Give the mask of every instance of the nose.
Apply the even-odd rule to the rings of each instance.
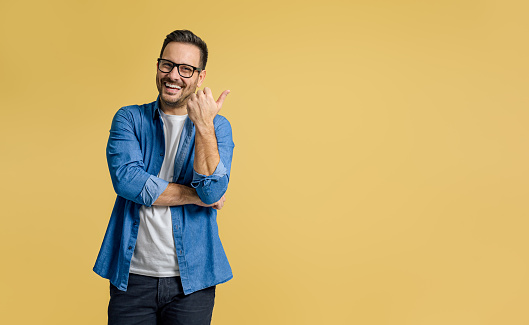
[[[168,77],[172,80],[176,80],[181,78],[181,77],[178,72],[178,68],[175,66],[169,74],[168,72]]]

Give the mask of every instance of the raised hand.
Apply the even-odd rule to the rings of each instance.
[[[210,88],[205,87],[204,90],[198,90],[196,94],[191,95],[187,103],[187,108],[188,116],[197,128],[213,126],[213,120],[220,110],[226,97],[230,92],[230,90],[225,90],[215,102]]]

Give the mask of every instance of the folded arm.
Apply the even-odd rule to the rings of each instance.
[[[107,145],[107,160],[113,186],[118,195],[139,204],[147,206],[156,205],[172,206],[175,205],[194,204],[202,206],[210,206],[216,208],[221,208],[224,201],[220,198],[208,205],[202,202],[194,188],[169,182],[148,173],[144,170],[143,156],[138,139],[134,131],[134,123],[132,114],[127,110],[122,108],[115,115],[113,120]]]
[[[225,198],[223,195],[220,200],[212,204],[207,204],[203,203],[194,188],[179,184],[173,183],[169,183],[166,189],[159,195],[157,199],[152,205],[165,206],[173,206],[189,204],[193,204],[206,207],[212,207],[216,209],[221,209],[224,204]]]

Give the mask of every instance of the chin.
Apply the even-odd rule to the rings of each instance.
[[[175,107],[179,107],[183,105],[183,102],[181,98],[179,97],[175,99],[169,97],[168,99],[165,95],[161,95],[160,97],[163,102],[168,106]]]

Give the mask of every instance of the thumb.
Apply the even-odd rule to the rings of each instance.
[[[217,101],[216,102],[219,109],[221,108],[225,99],[230,92],[230,90],[225,90],[219,97]]]

